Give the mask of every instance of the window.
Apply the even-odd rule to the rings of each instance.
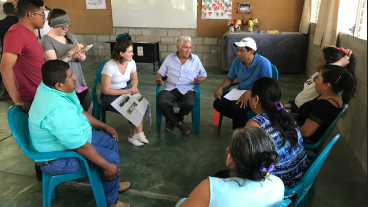
[[[340,25],[341,30],[340,31],[345,33],[347,34],[354,35],[354,34],[356,30],[357,17],[359,12],[359,6],[361,2],[361,0],[340,0],[339,9],[339,18],[338,20]]]
[[[357,17],[356,26],[354,34],[354,36],[359,38],[367,40],[367,0],[362,0],[360,6],[359,4],[359,9]]]
[[[317,23],[319,11],[320,6],[321,2],[321,0],[312,0],[311,16],[311,20],[309,20],[313,23]]]

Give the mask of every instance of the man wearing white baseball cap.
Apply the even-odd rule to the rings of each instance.
[[[220,86],[219,86],[214,95],[215,100],[213,104],[214,108],[220,113],[227,117],[232,119],[233,121],[232,129],[235,130],[235,129],[244,127],[247,121],[247,113],[250,109],[249,103],[250,91],[254,82],[258,79],[262,77],[272,77],[272,71],[271,62],[264,57],[256,53],[257,48],[256,43],[251,37],[247,37],[238,42],[234,42],[233,45],[238,47],[238,51],[237,56],[234,60],[230,69],[228,75]],[[237,77],[239,77],[239,81],[240,83],[238,87],[241,90],[248,90],[244,93],[243,93],[237,101],[231,101],[223,97],[226,94],[222,94],[222,90],[232,84]]]

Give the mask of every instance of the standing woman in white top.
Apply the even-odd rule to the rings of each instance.
[[[285,104],[285,107],[293,113],[299,113],[299,108],[305,103],[312,100],[318,96],[318,95],[315,89],[315,78],[317,78],[319,73],[325,65],[329,64],[334,65],[342,66],[350,73],[355,77],[355,57],[350,49],[339,48],[331,46],[326,46],[321,52],[318,60],[317,61],[317,72],[310,77],[304,84],[303,90],[299,93],[295,99],[295,101],[290,104]],[[344,103],[348,103],[350,99],[346,94],[342,94]]]
[[[245,127],[234,132],[230,140],[229,145],[226,151],[227,156],[226,165],[230,170],[230,178],[224,178],[210,177],[200,183],[192,192],[186,200],[182,199],[176,206],[185,207],[240,207],[274,207],[283,201],[284,193],[284,185],[281,179],[275,176],[270,174],[279,160],[279,155],[276,151],[275,143],[271,136],[262,128],[250,126],[252,127]]]
[[[123,94],[139,93],[138,87],[138,83],[137,68],[135,62],[133,59],[133,46],[130,35],[126,33],[121,37],[119,38],[114,46],[113,51],[111,57],[112,59],[106,63],[102,71],[101,90],[102,90],[100,100],[101,105],[107,110],[120,114],[115,108],[110,104]],[[136,146],[140,146],[144,145],[143,143],[149,144],[145,136],[143,130],[143,120],[137,128],[134,124],[129,122],[130,133],[128,137],[129,142]],[[128,89],[127,83],[130,79],[132,87]]]

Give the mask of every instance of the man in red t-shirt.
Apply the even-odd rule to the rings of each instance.
[[[21,106],[24,111],[28,113],[32,100],[33,100],[38,86],[42,82],[41,68],[44,62],[43,51],[42,47],[33,33],[34,30],[38,28],[42,28],[46,20],[44,12],[43,0],[19,0],[17,4],[19,23],[13,25],[5,35],[3,53],[0,69],[3,79],[4,84],[10,96],[15,104]]]

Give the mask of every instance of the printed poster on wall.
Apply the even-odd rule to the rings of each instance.
[[[202,0],[202,5],[201,18],[204,19],[232,19],[232,0]]]
[[[105,0],[86,0],[86,3],[87,9],[106,9],[106,4]]]

